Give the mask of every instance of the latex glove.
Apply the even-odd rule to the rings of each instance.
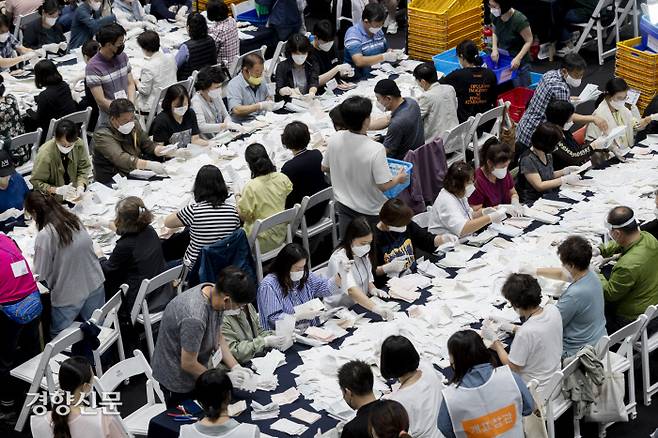
[[[154,152],[156,156],[174,156],[177,149],[178,149],[178,145],[176,144],[169,144],[171,145],[156,146]]]
[[[185,159],[189,158],[193,155],[192,154],[190,150],[186,148],[182,148],[180,149],[176,149],[173,153],[172,155],[177,158]]]
[[[23,60],[26,61],[30,60],[39,56],[37,52],[35,51],[30,51],[23,55],[22,56]]]
[[[510,213],[513,217],[519,217],[523,216],[524,212],[523,211],[523,207],[520,203],[518,197],[513,197],[511,203],[512,207]]]
[[[151,23],[153,24],[157,24],[157,18],[155,16],[151,15],[145,15],[145,17],[144,17],[146,21]]]
[[[60,50],[59,45],[58,43],[49,43],[51,44],[46,44],[42,46],[42,49],[49,53],[56,53]]]
[[[488,215],[491,221],[491,223],[501,223],[507,216],[505,211],[501,209],[502,210],[496,210],[496,211],[489,214]]]
[[[500,329],[504,331],[509,333],[513,333],[516,329],[517,326],[513,324],[509,321],[504,318],[494,315],[489,315],[487,319],[499,324]]]
[[[485,323],[482,327],[481,332],[482,339],[492,342],[498,339],[497,333],[496,332],[490,325]]]
[[[369,290],[369,292],[371,296],[375,296],[381,298],[386,299],[390,298],[390,294],[385,291],[377,288],[372,288],[374,289]]]
[[[82,195],[85,191],[85,187],[83,185],[79,185],[81,186],[76,187],[76,198],[78,198],[82,196]]]
[[[176,14],[176,20],[183,19],[185,19],[186,14],[188,10],[187,6],[183,6],[179,8],[177,13]]]
[[[63,51],[67,50],[68,46],[68,43],[65,41],[59,43],[59,50]]]
[[[379,306],[375,306],[375,308],[373,308],[372,312],[377,314],[381,316],[380,317],[386,321],[390,321],[394,319],[394,314],[391,310],[383,308]]]
[[[568,184],[575,182],[580,180],[580,176],[577,174],[570,174],[572,175],[567,175],[560,177],[561,181],[561,185]]]
[[[259,104],[258,105],[258,106],[261,111],[273,111],[275,104],[275,102],[268,100],[257,103]]]
[[[459,238],[458,236],[451,234],[444,234],[441,236],[442,240],[442,244],[453,243],[454,243],[458,242]]]
[[[563,171],[564,175],[568,175],[572,174],[580,168],[580,166],[568,166],[564,168],[563,167]]]
[[[73,186],[69,184],[69,185],[60,186],[55,189],[55,193],[60,196],[61,196],[66,199],[73,198],[76,196],[76,190]]]
[[[339,74],[346,76],[350,76],[351,73],[353,76],[353,68],[350,64],[346,63],[344,63],[338,66],[338,70]]]
[[[523,262],[519,264],[518,273],[521,274],[525,274],[535,276],[537,276],[537,268],[531,264],[526,262]]]
[[[146,169],[154,172],[159,175],[166,175],[166,172],[164,164],[159,162],[151,161],[146,161]]]
[[[291,96],[293,93],[293,89],[289,87],[281,87],[283,88],[279,89],[279,95],[284,96]]]
[[[224,124],[225,129],[242,133],[245,132],[245,128],[241,125],[233,122],[231,121],[225,121]]]
[[[281,336],[269,335],[271,336],[266,336],[264,339],[266,347],[278,349],[278,350],[282,351],[285,349],[286,343],[286,337],[282,336]]]
[[[383,265],[382,266],[383,271],[389,276],[396,276],[403,271],[406,265],[406,260],[402,259],[395,259],[390,262]]]
[[[590,266],[591,269],[596,272],[600,272],[600,267],[603,265],[604,259],[600,254],[596,256],[595,256],[591,259]]]
[[[388,52],[383,53],[383,59],[385,62],[389,62],[392,63],[397,61],[398,59],[398,54],[392,51],[388,51]]]
[[[601,256],[601,252],[599,247],[595,245],[593,245],[592,248],[592,257],[596,257]]]
[[[234,387],[244,390],[246,389],[245,383],[249,381],[253,376],[253,372],[250,370],[241,366],[242,365],[237,365],[229,371],[228,376],[232,383]]]

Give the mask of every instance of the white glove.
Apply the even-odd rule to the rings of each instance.
[[[275,104],[275,102],[268,100],[257,103],[261,111],[273,111]]]
[[[369,290],[370,295],[373,296],[381,298],[386,299],[390,298],[390,294],[385,291],[377,288],[372,288],[374,289]]]
[[[76,195],[76,190],[73,186],[69,184],[69,185],[60,186],[55,189],[55,193],[61,196],[66,199],[69,198],[74,198]]]
[[[279,89],[279,95],[284,96],[291,96],[293,92],[293,89],[289,87],[281,87],[283,88]]]
[[[390,321],[394,319],[394,313],[388,309],[383,308],[379,306],[375,306],[377,307],[373,308],[372,312],[377,314],[381,316],[380,317],[386,321]]]
[[[282,351],[285,349],[286,343],[286,337],[283,336],[279,336],[271,335],[264,338],[265,346],[270,348],[274,348],[279,350]]]
[[[603,265],[604,259],[601,255],[597,255],[592,258],[590,264],[590,268],[597,273],[600,272],[600,267]]]
[[[505,211],[501,209],[502,210],[496,210],[496,211],[489,214],[488,215],[491,221],[491,223],[501,223],[506,217],[506,213]]]
[[[245,128],[241,125],[231,121],[228,121],[224,122],[224,128],[228,130],[235,131],[240,133],[245,132]]]
[[[27,61],[32,59],[38,57],[38,53],[35,51],[30,51],[23,55],[22,56],[23,60]]]
[[[164,164],[159,162],[151,161],[146,161],[146,169],[154,172],[159,175],[166,175],[166,172]]]
[[[68,43],[65,41],[59,43],[59,50],[63,51],[67,50],[68,46]]]
[[[498,339],[498,337],[496,331],[492,328],[490,324],[484,324],[482,325],[481,334],[482,338],[485,340],[492,342]]]
[[[51,53],[57,53],[60,49],[60,45],[57,43],[49,43],[51,44],[46,44],[42,46],[43,50],[44,48],[46,52]]]
[[[383,271],[389,276],[396,276],[405,269],[407,263],[405,259],[395,259],[390,262],[383,265],[382,266]]]
[[[513,217],[520,217],[524,215],[523,207],[520,203],[518,197],[514,197],[511,204],[512,206],[510,213]]]
[[[174,156],[174,152],[178,149],[178,145],[176,144],[168,144],[170,145],[156,146],[156,147],[154,152],[156,156]]]
[[[244,390],[246,389],[245,383],[253,378],[253,372],[250,370],[241,366],[242,365],[237,365],[229,371],[228,376],[232,383],[234,387]]]
[[[568,166],[563,169],[563,174],[565,175],[569,175],[573,173],[580,168],[578,167],[580,166]]]
[[[398,59],[398,55],[396,52],[390,51],[386,51],[388,52],[383,53],[383,58],[385,62],[390,62],[392,63],[397,61]]]
[[[580,180],[580,176],[577,174],[570,174],[572,175],[567,175],[560,177],[561,181],[561,185],[563,185],[573,183]]]
[[[79,185],[81,186],[76,187],[76,198],[79,198],[85,192],[85,188],[84,185]]]
[[[180,149],[176,149],[173,153],[172,155],[177,158],[180,158],[185,159],[189,158],[193,155],[192,154],[190,150],[186,148],[182,148]]]
[[[523,262],[519,264],[519,265],[517,273],[521,274],[525,274],[535,276],[537,276],[537,268],[535,267],[531,264],[526,262]]]
[[[354,70],[352,66],[348,63],[344,63],[338,66],[338,70],[339,74],[346,76],[348,76],[351,74],[353,74]]]
[[[599,247],[595,245],[592,245],[592,257],[596,257],[601,256],[601,252]]]
[[[179,8],[177,13],[176,14],[176,20],[183,19],[184,19],[188,9],[187,6],[183,6]]]
[[[145,15],[145,17],[144,17],[146,21],[151,23],[153,24],[157,24],[157,18],[152,15]]]
[[[498,324],[500,329],[504,331],[509,333],[513,333],[515,330],[517,326],[514,324],[503,318],[493,315],[489,315],[487,319],[492,321]]]

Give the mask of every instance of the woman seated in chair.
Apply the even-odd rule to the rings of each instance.
[[[217,55],[215,41],[208,34],[208,25],[205,17],[197,12],[191,12],[187,18],[187,29],[190,39],[182,43],[176,55],[176,61],[178,68],[177,77],[179,81],[185,80],[189,78],[195,70],[198,71],[205,67],[211,66],[216,64]]]
[[[244,222],[244,228],[249,237],[256,220],[265,219],[284,210],[287,197],[292,190],[292,183],[286,175],[277,171],[275,166],[270,159],[264,146],[258,143],[253,143],[245,149],[245,159],[251,172],[251,179],[245,185],[240,194],[236,195],[238,200],[238,209],[240,216]],[[261,253],[265,253],[279,247],[286,240],[286,225],[282,224],[258,234]]]
[[[45,415],[32,415],[30,419],[30,427],[34,438],[68,437],[73,438],[127,438],[128,434],[120,423],[121,419],[118,415],[107,414],[100,410],[88,407],[82,403],[82,399],[92,391],[92,384],[93,370],[88,360],[79,356],[69,358],[62,362],[58,372],[59,388],[66,393],[61,402],[55,405],[52,410]]]
[[[180,148],[185,148],[191,143],[202,146],[208,146],[208,141],[201,137],[194,110],[189,107],[190,101],[186,87],[176,84],[169,87],[162,102],[162,111],[155,118],[151,127],[151,134],[156,145],[166,145],[175,144]]]
[[[13,138],[24,133],[24,127],[23,122],[16,97],[12,94],[5,94],[6,88],[4,84],[4,79],[0,74],[0,136]],[[15,165],[20,165],[24,163],[15,163]]]
[[[7,15],[0,13],[0,71],[5,71],[21,63],[26,62],[38,56],[37,52],[24,46],[10,31],[11,27],[11,22]]]
[[[195,114],[201,137],[208,140],[212,139],[214,136],[228,129],[239,132],[243,132],[243,128],[239,124],[233,123],[222,100],[222,90],[227,78],[219,67],[205,67],[199,71],[195,84],[196,92],[190,101]]]
[[[483,145],[480,151],[480,166],[475,173],[475,191],[469,196],[469,203],[475,212],[488,207],[495,207],[501,204],[512,204],[515,215],[523,215],[513,178],[509,172],[509,166],[513,157],[513,151],[507,144],[498,142],[497,138],[492,138]]]
[[[294,97],[308,96],[310,98],[314,97],[319,86],[319,68],[314,57],[309,58],[308,56],[312,49],[311,43],[306,36],[298,33],[293,33],[288,39],[286,44],[285,53],[286,59],[282,61],[277,65],[276,72],[276,100],[282,100],[289,101]]]

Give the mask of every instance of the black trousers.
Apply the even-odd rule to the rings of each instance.
[[[372,216],[363,214],[355,211],[344,205],[336,201],[336,212],[338,219],[339,239],[342,240],[346,229],[349,224],[353,219],[361,216],[365,217],[368,222],[373,230],[379,221],[379,215],[374,215]]]

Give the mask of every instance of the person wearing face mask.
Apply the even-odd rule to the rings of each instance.
[[[533,34],[527,17],[522,13],[512,8],[513,0],[489,0],[491,15],[491,20],[494,30],[491,57],[492,62],[497,63],[500,57],[500,52],[504,52],[513,58],[511,62],[511,68],[518,71],[517,76],[513,81],[514,87],[526,87],[530,85],[530,60],[529,51],[533,41]]]
[[[606,329],[606,320],[604,310],[604,296],[601,282],[595,272],[590,269],[590,265],[592,258],[592,247],[587,240],[579,236],[570,236],[557,247],[557,252],[563,268],[536,268],[525,265],[520,269],[521,273],[569,282],[570,284],[560,296],[556,304],[562,318],[563,328],[563,357],[574,356],[585,344],[595,347],[600,339],[607,334]]]
[[[208,0],[206,6],[207,16],[209,23],[209,34],[216,43],[217,53],[217,63],[226,66],[232,66],[239,56],[240,47],[239,33],[236,20],[230,15],[229,6],[222,0]]]
[[[543,75],[518,125],[516,132],[516,143],[515,154],[517,158],[529,149],[532,135],[540,124],[545,121],[546,108],[550,102],[556,100],[571,101],[571,89],[580,87],[588,64],[579,54],[569,54],[563,58],[561,69],[549,71]],[[575,113],[572,119],[573,123],[582,124],[592,123],[596,125],[605,133],[608,129],[608,123],[602,118],[595,115],[588,116]]]
[[[370,438],[368,430],[368,420],[371,410],[375,405],[377,400],[373,392],[374,378],[370,365],[360,360],[353,360],[341,366],[337,373],[338,383],[342,393],[343,398],[350,408],[356,411],[356,416],[350,421],[344,425],[340,438]]]
[[[251,371],[240,366],[232,354],[221,330],[223,318],[239,314],[244,306],[256,298],[256,288],[251,278],[237,267],[229,266],[221,271],[215,284],[203,283],[176,296],[165,308],[160,325],[159,332],[151,364],[154,378],[159,382],[164,393],[167,406],[174,407],[183,402],[194,398],[194,388],[196,379],[209,368],[216,368],[222,363],[230,370],[228,374],[233,385],[238,389],[243,389],[253,375]]]
[[[190,38],[181,45],[176,55],[176,63],[178,67],[177,77],[179,81],[188,79],[194,71],[199,71],[201,68],[215,65],[217,61],[216,43],[208,34],[208,25],[205,17],[197,12],[192,12],[187,18],[187,31]]]
[[[85,191],[91,171],[91,164],[88,153],[83,141],[79,136],[78,128],[74,123],[68,120],[64,120],[56,125],[54,138],[45,143],[39,148],[34,164],[30,181],[34,189],[65,199],[77,198]]]
[[[640,315],[645,312],[648,306],[658,304],[658,272],[655,267],[658,262],[658,242],[648,231],[641,231],[632,209],[624,206],[613,207],[607,216],[605,223],[609,238],[613,241],[599,247],[602,256],[605,258],[620,254],[620,256],[607,279],[603,274],[599,274],[606,303],[606,316],[608,333],[613,333],[636,319]],[[658,331],[658,322],[654,319],[648,325],[649,334]]]
[[[420,107],[414,99],[406,97],[401,97],[401,92],[394,80],[388,78],[379,80],[373,89],[377,102],[377,107],[382,113],[390,112],[390,119],[383,143],[388,157],[400,160],[404,159],[406,153],[410,150],[414,150],[425,143],[425,136]]]
[[[512,204],[512,215],[521,216],[523,211],[519,201],[519,197],[514,186],[514,181],[508,170],[514,153],[507,144],[498,142],[496,137],[487,141],[480,150],[480,159],[481,167],[475,171],[475,191],[469,198],[469,203],[475,211],[485,208],[498,206],[500,204]]]
[[[175,57],[172,53],[163,53],[160,49],[160,39],[158,33],[152,30],[146,30],[137,37],[137,43],[142,50],[144,57],[144,61],[138,83],[135,104],[136,108],[143,115],[147,115],[152,108],[155,100],[158,98],[158,91],[164,89],[173,84],[177,81],[177,68]]]
[[[340,287],[341,293],[335,294],[324,299],[326,306],[334,308],[340,306],[351,307],[356,303],[367,310],[378,315],[385,320],[390,320],[394,317],[391,311],[375,304],[369,297],[389,298],[388,293],[376,287],[374,283],[373,266],[376,266],[376,256],[377,252],[372,229],[364,217],[357,217],[351,221],[347,227],[339,245],[330,257],[327,271],[327,275],[332,278],[337,275],[343,282]],[[392,265],[392,276],[394,271],[400,271],[397,262]]]
[[[83,401],[87,394],[92,393],[92,384],[93,370],[88,360],[80,356],[73,356],[63,361],[58,372],[59,388],[66,394],[60,403],[54,405],[52,410],[45,415],[33,415],[30,419],[30,424],[33,437],[50,438],[64,436],[72,438],[94,438],[98,437],[109,438],[127,438],[128,436],[117,415],[107,414],[103,410],[87,407]]]
[[[132,29],[140,29],[157,30],[157,19],[152,15],[146,14],[139,0],[113,0],[112,7],[112,12],[116,18],[117,22],[128,31]]]
[[[195,114],[201,138],[210,140],[216,135],[226,130],[231,130],[243,133],[243,129],[239,124],[233,123],[223,102],[222,97],[222,86],[226,83],[227,79],[222,70],[218,66],[202,68],[198,74],[195,83],[196,92],[191,100],[191,105]]]
[[[625,133],[614,140],[609,148],[620,158],[621,152],[635,145],[635,136],[636,132],[644,129],[653,121],[651,116],[640,118],[636,118],[631,111],[626,105],[626,101],[629,87],[625,80],[621,78],[613,78],[606,83],[605,90],[593,115],[600,117],[606,121],[609,131],[621,126],[626,126]],[[586,138],[591,141],[605,135],[607,131],[603,131],[591,123],[587,128]]]
[[[127,99],[133,103],[135,99],[136,84],[131,71],[128,55],[124,53],[126,32],[120,25],[113,23],[101,28],[96,35],[96,39],[100,45],[98,52],[86,65],[85,74],[85,81],[99,108],[99,118],[96,126],[101,127],[108,125],[108,112],[111,103],[118,99]]]
[[[0,13],[0,71],[5,71],[10,68],[39,56],[40,53],[26,47],[10,32],[11,20],[5,15]]]
[[[424,143],[428,143],[444,133],[446,130],[450,130],[457,126],[459,122],[457,115],[457,98],[455,90],[452,86],[446,85],[439,83],[436,69],[433,63],[427,62],[418,65],[413,72],[414,79],[423,92],[418,98],[418,104],[420,108],[420,115],[423,123],[424,139]]]
[[[40,20],[35,20],[27,24],[23,29],[23,45],[28,48],[33,49],[38,49],[43,47],[47,53],[62,55],[66,53],[67,45],[63,29],[57,22],[60,13],[59,8],[59,4],[57,0],[45,0],[39,8]]]
[[[72,49],[78,48],[88,40],[93,39],[95,34],[104,26],[115,22],[115,17],[112,15],[102,17],[101,12],[102,0],[84,0],[80,2],[75,10],[71,25],[71,36],[69,46]]]
[[[562,130],[558,126],[548,123],[543,123],[537,128],[532,136],[532,147],[521,156],[519,164],[519,175],[517,180],[516,187],[521,202],[525,204],[532,203],[548,193],[556,193],[560,186],[580,180],[579,174],[572,173],[579,168],[575,166],[566,167],[558,171],[554,170],[552,154],[563,137]]]
[[[460,237],[467,236],[480,230],[491,223],[499,223],[507,217],[504,210],[493,210],[485,214],[483,210],[475,211],[468,205],[468,199],[476,190],[474,183],[474,171],[470,164],[460,161],[452,164],[449,168],[444,180],[444,185],[434,203],[430,216],[428,232],[439,235],[450,234]]]
[[[6,150],[0,149],[0,231],[4,232],[8,232],[16,225],[23,225],[24,221],[23,206],[25,198],[30,191],[24,179],[15,169],[10,155]]]
[[[318,67],[319,73],[318,81],[320,86],[324,86],[333,78],[339,79],[342,77],[348,77],[353,75],[351,66],[347,63],[340,64],[335,45],[335,30],[329,20],[320,20],[314,25],[312,34],[313,36],[311,57],[313,56]]]
[[[319,73],[319,69],[313,57],[309,58],[309,53],[311,50],[311,44],[307,37],[298,33],[294,33],[287,39],[285,51],[286,59],[282,61],[277,65],[275,77],[276,79],[276,100],[284,100],[288,102],[294,97],[298,98],[305,96],[310,99],[314,98],[319,85],[318,79]]]
[[[111,103],[109,110],[109,125],[98,129],[94,133],[94,154],[93,158],[94,174],[96,181],[107,185],[113,182],[113,176],[118,173],[125,177],[134,169],[147,169],[161,175],[166,174],[164,164],[155,160],[167,153],[162,146],[156,146],[148,137],[139,124],[135,122],[135,107],[128,99],[117,99]]]
[[[158,145],[163,145],[177,144],[179,148],[184,148],[191,143],[203,146],[208,146],[208,141],[201,138],[196,115],[193,109],[189,108],[189,96],[187,90],[184,86],[176,84],[169,87],[162,102],[162,110],[155,118],[151,127],[151,133],[153,137],[153,141]]]
[[[513,325],[514,338],[508,355],[503,343],[497,339],[493,340],[492,348],[497,353],[501,363],[508,366],[514,372],[520,375],[523,380],[527,385],[534,378],[539,384],[536,392],[541,393],[555,372],[561,370],[562,346],[562,320],[560,312],[556,306],[552,304],[541,307],[542,294],[541,288],[537,280],[530,275],[517,273],[509,275],[502,288],[502,295],[519,315],[524,324],[519,326]]]
[[[268,89],[268,85],[264,77],[264,60],[260,53],[248,54],[243,58],[242,63],[241,72],[231,79],[226,88],[226,93],[228,110],[234,121],[240,123],[252,120],[256,115],[261,114],[265,111],[271,111],[277,108]]]

